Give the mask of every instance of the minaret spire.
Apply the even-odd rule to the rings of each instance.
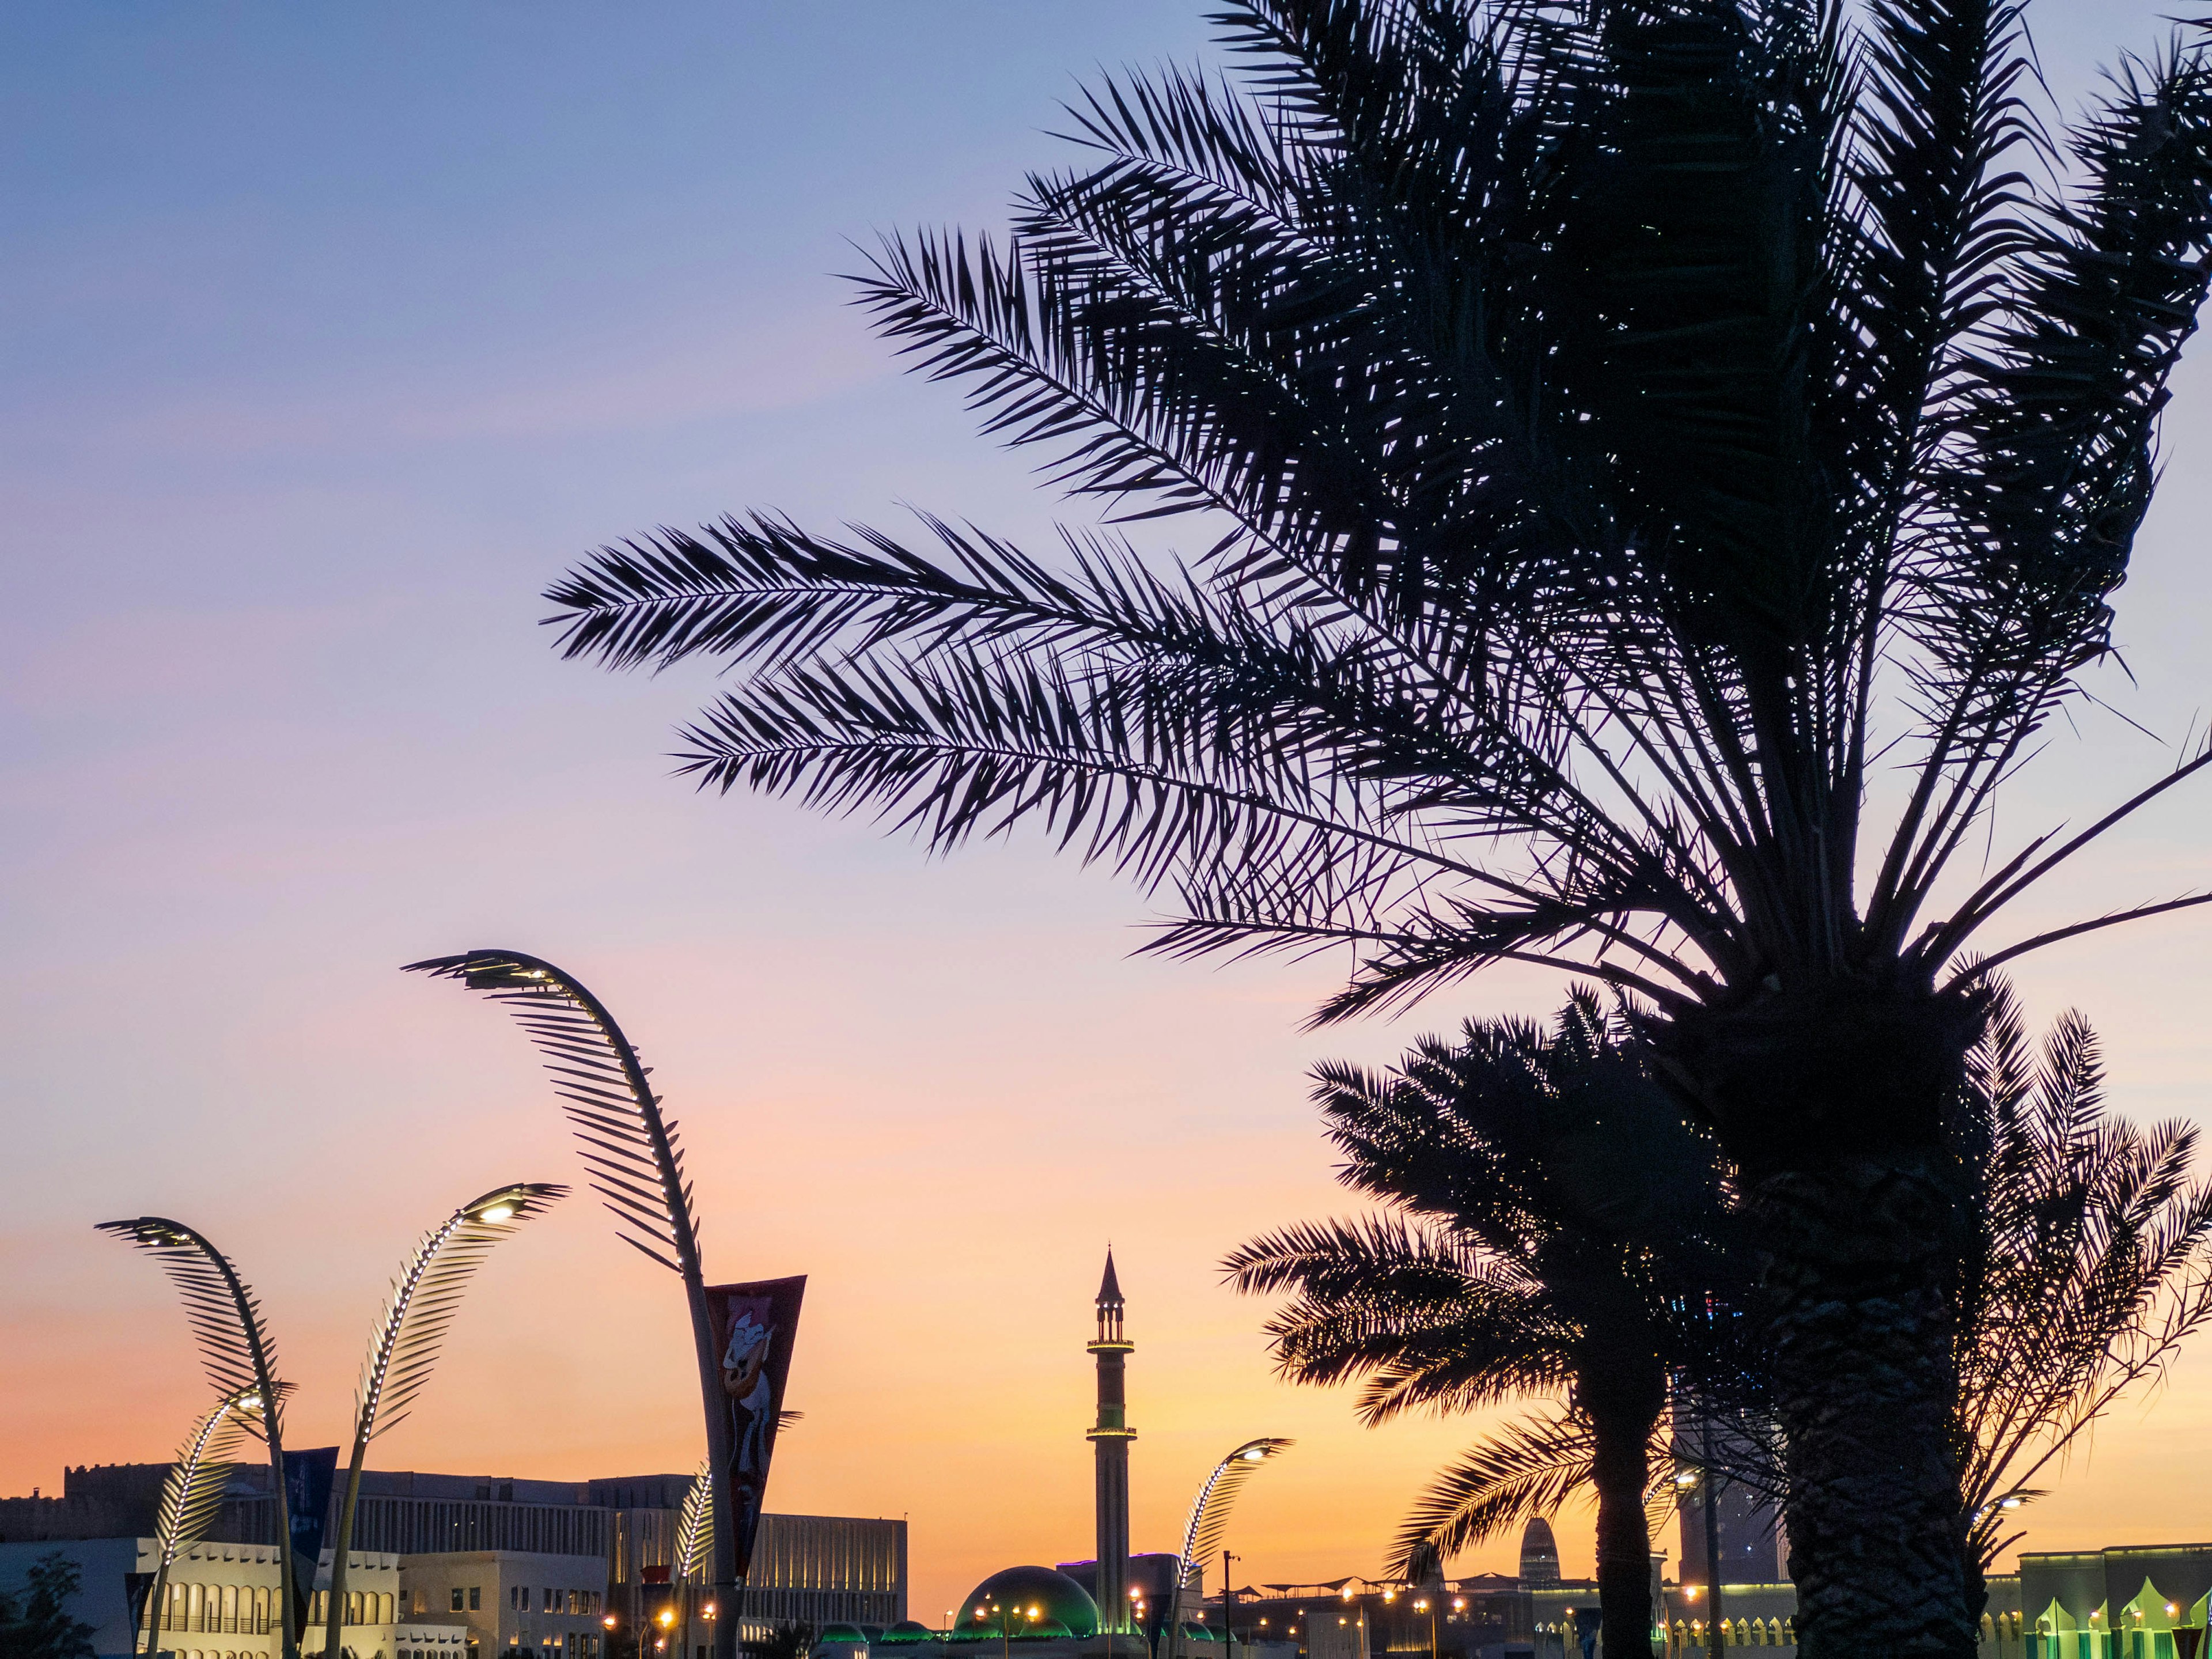
[[[1097,1602],[1104,1628],[1113,1632],[1128,1630],[1128,1443],[1135,1436],[1126,1422],[1125,1358],[1133,1348],[1122,1331],[1124,1303],[1109,1246],[1096,1304],[1098,1334],[1087,1348],[1096,1360],[1097,1405],[1096,1423],[1086,1437],[1093,1443],[1096,1459]]]

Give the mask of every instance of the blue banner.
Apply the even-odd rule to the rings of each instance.
[[[300,1564],[300,1588],[302,1593],[312,1586],[325,1543],[325,1528],[339,1448],[334,1447],[285,1452],[283,1457],[292,1549]]]

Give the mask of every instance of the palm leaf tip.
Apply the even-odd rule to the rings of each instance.
[[[701,1578],[711,1559],[714,1529],[710,1465],[703,1460],[686,1490],[680,1510],[675,1553],[676,1577],[680,1582]]]
[[[472,1199],[426,1233],[401,1268],[372,1337],[356,1399],[357,1430],[370,1439],[396,1425],[429,1378],[466,1286],[495,1245],[566,1195],[568,1188],[554,1183],[509,1182]]]
[[[258,1395],[239,1391],[225,1397],[197,1422],[179,1449],[165,1480],[157,1510],[155,1534],[158,1556],[165,1565],[204,1536],[221,1505],[240,1441],[249,1431],[248,1417],[260,1409]]]
[[[1195,1498],[1187,1526],[1182,1556],[1184,1574],[1190,1575],[1202,1561],[1210,1558],[1225,1534],[1230,1511],[1241,1488],[1256,1468],[1291,1447],[1296,1442],[1285,1437],[1262,1437],[1240,1446],[1216,1466]]]
[[[95,1230],[129,1243],[154,1258],[178,1292],[208,1376],[219,1394],[231,1395],[267,1385],[275,1396],[268,1409],[280,1413],[287,1389],[275,1380],[276,1351],[257,1299],[228,1257],[191,1226],[166,1217],[143,1216],[96,1224]]]
[[[572,975],[543,958],[511,950],[480,949],[408,964],[404,969],[454,981],[502,1005],[538,1050],[579,1141],[592,1186],[617,1219],[617,1236],[658,1264],[680,1274],[697,1268],[697,1225],[674,1125],[664,1118],[647,1079],[647,1069],[606,1007]]]

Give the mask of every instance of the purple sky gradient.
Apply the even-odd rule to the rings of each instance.
[[[1133,963],[1144,897],[1021,840],[929,861],[909,845],[772,801],[702,799],[669,775],[670,729],[710,688],[705,672],[619,679],[554,659],[537,591],[594,544],[746,506],[896,523],[906,501],[1034,538],[1055,511],[1020,462],[978,442],[951,395],[899,376],[831,279],[877,228],[924,221],[994,225],[1078,74],[1198,51],[1200,5],[849,2],[842,5],[191,7],[16,6],[0,15],[0,462],[8,498],[0,940],[10,1158],[0,1166],[1,1491],[57,1486],[62,1463],[166,1456],[201,1393],[180,1321],[151,1269],[88,1231],[105,1217],[162,1210],[215,1233],[264,1291],[298,1383],[297,1443],[337,1437],[360,1341],[391,1270],[422,1226],[501,1179],[576,1179],[560,1122],[515,1032],[466,996],[392,971],[411,957],[483,944],[524,947],[573,966],[631,1025],[690,1138],[717,1273],[813,1273],[775,1506],[912,1516],[921,1617],[998,1565],[1088,1553],[1086,1300],[1110,1236],[1131,1299],[1137,1543],[1164,1547],[1211,1456],[1254,1433],[1301,1438],[1246,1498],[1240,1544],[1256,1581],[1372,1571],[1412,1488],[1474,1424],[1357,1429],[1346,1399],[1274,1384],[1256,1333],[1263,1310],[1227,1295],[1210,1264],[1258,1228],[1341,1210],[1306,1099],[1305,1067],[1324,1054],[1377,1058],[1468,1013],[1548,1009],[1557,982],[1500,973],[1396,1024],[1302,1036],[1300,1016],[1337,969]],[[418,1413],[379,1452],[384,1464],[562,1477],[692,1465],[697,1431],[678,1297],[581,1198],[501,1249]],[[2168,480],[2120,604],[2130,666],[2097,688],[2163,743],[2086,709],[2007,805],[1998,844],[2107,800],[2161,769],[2205,702],[2208,393],[2192,362],[2167,431]],[[2051,954],[2020,975],[2038,1016],[2079,1005],[2107,1035],[2116,1097],[2132,1111],[2197,1115],[2212,1069],[2202,922],[2185,919]],[[2124,1408],[2031,1521],[2030,1548],[2147,1540],[2197,1527],[2186,1497],[2212,1474],[2211,1364],[2192,1362],[2147,1407]],[[2203,882],[2206,794],[2161,807],[2002,934]],[[2045,70],[2069,104],[2113,43],[2151,44],[2160,7],[2147,1],[2039,13]],[[1561,1528],[1571,1570],[1589,1557],[1587,1518]]]

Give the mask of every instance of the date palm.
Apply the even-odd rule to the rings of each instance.
[[[2212,1321],[2212,1182],[2191,1178],[2197,1132],[2182,1121],[2140,1126],[2106,1110],[2098,1038],[2077,1013],[2062,1014],[2039,1045],[2031,1044],[2011,988],[1996,982],[1984,1036],[1970,1053],[1954,1146],[1976,1186],[1959,1272],[1956,1364],[1961,1381],[1956,1420],[1971,1610],[1979,1614],[1984,1573],[2020,1540],[2017,1510],[2040,1494],[2033,1485],[2130,1391],[2158,1380],[2184,1344]],[[1449,1552],[1490,1539],[1596,1488],[1595,1437],[1589,1419],[1571,1407],[1545,1411],[1504,1427],[1439,1475],[1410,1512],[1396,1546],[1402,1563],[1422,1547]],[[1722,1478],[1778,1500],[1788,1481],[1781,1449],[1765,1426],[1756,1330],[1730,1358],[1732,1386],[1692,1401],[1733,1419],[1722,1438]],[[1652,1464],[1658,1470],[1699,1451],[1699,1437],[1662,1417],[1654,1432]],[[1654,1479],[1649,1495],[1661,1509],[1673,1498],[1667,1479]]]
[[[1731,1218],[1714,1145],[1650,1079],[1631,1031],[1582,994],[1548,1031],[1518,1021],[1470,1024],[1456,1045],[1427,1039],[1384,1076],[1337,1064],[1322,1068],[1320,1095],[1331,1140],[1346,1157],[1339,1178],[1390,1206],[1379,1216],[1288,1228],[1243,1245],[1224,1264],[1240,1289],[1296,1293],[1266,1328],[1285,1374],[1312,1384],[1365,1378],[1359,1411],[1370,1425],[1415,1407],[1463,1412],[1526,1394],[1567,1398],[1562,1417],[1506,1440],[1508,1455],[1543,1467],[1478,1494],[1467,1483],[1495,1472],[1481,1454],[1432,1489],[1398,1540],[1401,1571],[1423,1550],[1449,1553],[1495,1531],[1505,1510],[1563,1496],[1586,1478],[1598,1494],[1598,1588],[1607,1652],[1640,1652],[1653,1626],[1646,1501],[1650,1452],[1675,1374],[1686,1367],[1709,1388],[1735,1382],[1749,1358],[1713,1297],[1732,1288]]]
[[[2184,1121],[2137,1125],[2106,1110],[2099,1040],[2078,1013],[2063,1014],[2035,1051],[2009,993],[1999,993],[1984,1038],[1970,1057],[1968,1110],[1960,1136],[1978,1179],[1973,1250],[1965,1261],[1960,1298],[1960,1433],[1963,1504],[1969,1519],[1967,1566],[1978,1613],[1981,1575],[2020,1538],[2010,1524],[2041,1477],[2126,1393],[2160,1378],[2183,1344],[2212,1322],[2212,1181],[2191,1177],[2197,1133]]]
[[[860,300],[918,369],[962,385],[989,432],[1041,453],[1060,484],[1128,520],[1195,514],[1207,550],[1186,566],[1090,530],[1046,557],[933,519],[919,537],[818,534],[767,514],[602,550],[550,590],[565,649],[619,667],[717,659],[730,680],[684,738],[684,763],[704,786],[793,794],[826,810],[873,810],[940,847],[1024,822],[1170,896],[1177,914],[1152,946],[1170,953],[1345,951],[1351,972],[1321,1019],[1405,1003],[1506,960],[1559,966],[1648,998],[1666,1075],[1719,1137],[1763,1230],[1808,1655],[1968,1651],[1947,1264],[1963,1189],[1944,1130],[1990,968],[2065,938],[2212,897],[2162,897],[2026,937],[1988,936],[2010,902],[2212,757],[2197,750],[2081,829],[2052,828],[1952,878],[1957,855],[2110,645],[2110,605],[2154,483],[2156,420],[2205,292],[2212,227],[2212,67],[2189,45],[2127,64],[2045,167],[2018,0],[1221,0],[1218,29],[1232,68],[1102,81],[1070,111],[1076,161],[1028,180],[1012,242],[926,232],[890,240],[860,282]],[[1902,774],[1894,800],[1868,799],[1875,756]]]

